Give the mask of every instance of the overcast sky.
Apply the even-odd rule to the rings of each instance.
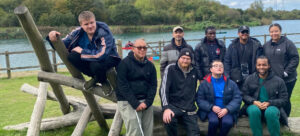
[[[219,1],[223,4],[227,5],[232,8],[237,8],[246,9],[250,7],[250,4],[254,2],[256,0],[216,0]],[[285,10],[291,10],[296,9],[300,10],[300,0],[277,0],[277,9],[280,10],[284,9]],[[275,0],[262,0],[263,4],[264,4],[264,8],[272,7],[276,11]]]

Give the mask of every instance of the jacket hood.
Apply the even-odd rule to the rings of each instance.
[[[134,56],[133,50],[132,52],[131,50],[128,54],[128,57],[136,63],[142,66],[148,63],[148,60],[146,56],[144,57],[144,61],[142,62],[138,61]]]
[[[281,36],[279,41],[277,42],[272,42],[272,38],[271,41],[270,39],[271,45],[276,46],[281,44],[287,40],[287,37],[283,36]]]
[[[213,75],[209,74],[208,75],[204,77],[204,81],[205,80],[209,83],[213,82],[212,81],[212,76]],[[228,77],[223,74],[222,76],[225,82],[226,82]]]
[[[187,44],[185,40],[184,39],[183,37],[182,40],[182,45],[181,46],[177,46],[175,43],[175,38],[172,38],[171,43],[171,45],[178,49],[179,51],[183,48],[187,47],[187,45],[185,44]]]
[[[215,39],[215,40],[218,46],[223,47],[221,48],[225,48],[225,44],[220,40],[216,38]],[[207,37],[205,37],[201,39],[202,44],[207,43]]]
[[[265,79],[268,80],[275,76],[274,71],[273,73],[271,69],[269,69],[267,78]],[[256,70],[256,74],[255,74],[257,78],[261,78],[259,76],[259,74]]]

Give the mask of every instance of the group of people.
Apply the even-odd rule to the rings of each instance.
[[[250,30],[248,26],[242,26],[238,28],[238,38],[234,39],[227,49],[223,41],[216,39],[216,28],[208,26],[205,30],[205,36],[194,49],[185,41],[183,28],[179,26],[173,28],[171,44],[165,46],[162,52],[160,62],[161,82],[159,90],[162,109],[162,118],[168,136],[177,136],[177,125],[182,124],[188,136],[199,136],[200,132],[197,122],[199,117],[202,121],[209,120],[208,132],[209,136],[219,135],[226,136],[237,121],[239,116],[246,114],[249,118],[249,123],[254,136],[262,136],[262,121],[266,121],[271,136],[280,136],[280,123],[287,126],[287,118],[290,114],[291,108],[290,98],[297,79],[297,68],[299,61],[299,56],[295,45],[286,37],[281,35],[282,27],[276,23],[269,26],[271,39],[262,46],[258,40],[250,36]],[[144,39],[138,39],[131,45],[132,50],[123,60],[118,56],[113,35],[105,23],[96,21],[93,13],[89,11],[82,11],[78,18],[80,24],[79,28],[73,31],[62,40],[69,52],[68,60],[80,71],[92,78],[84,83],[84,89],[88,90],[96,86],[104,85],[108,82],[106,78],[106,71],[111,68],[116,67],[117,73],[117,86],[116,91],[117,101],[117,107],[120,112],[126,128],[126,136],[151,136],[153,132],[153,103],[157,90],[157,74],[154,64],[146,58],[147,44]],[[55,36],[61,34],[56,31],[51,31],[47,38],[50,43],[57,40]],[[243,100],[244,106],[240,109]],[[200,84],[197,90],[198,82]]]

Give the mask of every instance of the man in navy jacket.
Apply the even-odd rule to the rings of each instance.
[[[79,71],[93,78],[84,84],[84,88],[87,89],[91,88],[99,82],[103,84],[107,81],[106,76],[106,71],[111,68],[116,66],[121,60],[116,50],[115,41],[111,32],[109,28],[105,23],[101,22],[97,22],[93,13],[89,11],[84,11],[79,14],[78,19],[81,26],[73,31],[63,39],[65,46],[69,52],[68,59]],[[57,41],[56,35],[60,35],[60,33],[56,31],[51,31],[46,39],[49,41],[50,45],[52,45],[51,41]]]
[[[207,76],[204,80],[200,85],[197,94],[196,101],[199,109],[198,114],[202,122],[208,118],[209,123],[208,132],[208,136],[215,136],[217,133],[217,129],[220,128],[220,136],[226,136],[230,130],[237,118],[238,112],[241,104],[242,98],[238,87],[235,82],[227,78],[224,74],[224,66],[221,60],[214,60],[212,63],[210,68],[211,74]]]

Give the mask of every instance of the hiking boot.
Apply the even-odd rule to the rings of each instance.
[[[90,80],[85,82],[83,86],[84,91],[85,90],[88,90],[95,86],[96,86],[97,80],[95,78],[91,78]]]

